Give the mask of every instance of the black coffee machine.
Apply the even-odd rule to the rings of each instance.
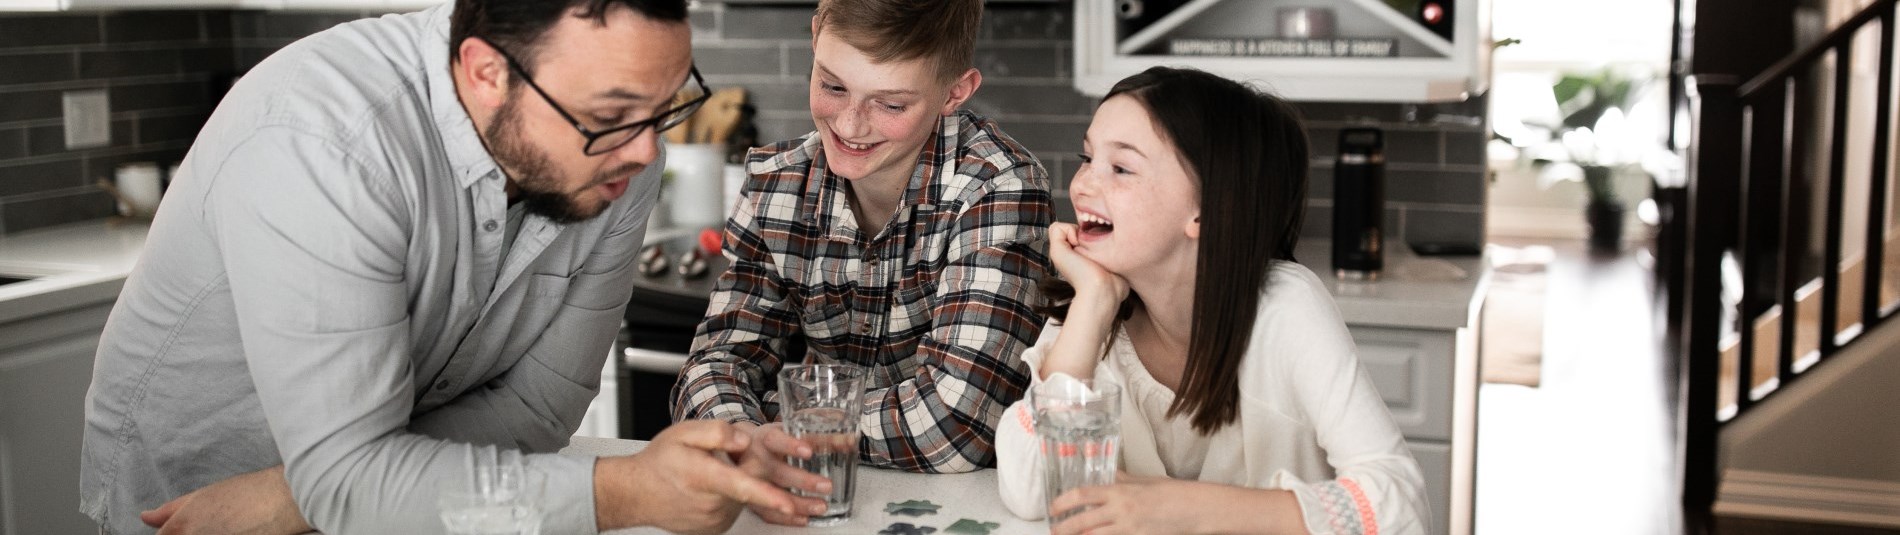
[[[1334,168],[1334,189],[1332,261],[1336,274],[1340,280],[1374,280],[1383,266],[1383,228],[1385,191],[1384,183],[1383,133],[1380,129],[1369,127],[1344,128],[1340,133],[1337,158]]]

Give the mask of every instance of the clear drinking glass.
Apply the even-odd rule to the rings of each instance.
[[[448,479],[440,490],[438,501],[440,516],[448,533],[454,535],[539,535],[543,513],[541,500],[546,486],[545,474],[527,470],[520,452],[486,446],[474,447],[466,474]]]
[[[859,418],[862,411],[865,370],[859,366],[832,364],[786,365],[778,374],[781,409],[785,428],[791,436],[803,439],[812,445],[814,452],[810,459],[788,458],[792,466],[829,478],[833,489],[826,497],[827,508],[825,514],[810,517],[809,526],[830,526],[847,522],[851,515],[854,496],[859,440]],[[795,489],[801,495],[814,496]]]
[[[1112,384],[1091,388],[1088,382],[1070,379],[1039,383],[1029,394],[1034,411],[1036,432],[1041,440],[1046,506],[1068,490],[1088,486],[1112,484],[1118,466],[1119,440],[1119,389]],[[1049,510],[1048,520],[1051,527],[1083,509],[1060,512]]]

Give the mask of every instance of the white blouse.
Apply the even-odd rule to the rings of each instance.
[[[1255,488],[1287,489],[1295,493],[1307,531],[1316,534],[1423,533],[1429,521],[1422,474],[1372,382],[1357,361],[1355,347],[1328,292],[1310,271],[1293,262],[1274,262],[1240,371],[1240,408],[1237,420],[1207,437],[1194,432],[1187,417],[1166,418],[1166,409],[1176,395],[1149,375],[1120,328],[1095,371],[1095,384],[1117,384],[1123,389],[1120,464],[1131,475],[1168,477]],[[996,438],[999,489],[1006,506],[1017,516],[1033,520],[1046,515],[1039,444],[1027,399],[1013,404],[1001,419]],[[1032,385],[1039,383],[1040,362],[1061,328],[1053,320],[1023,357],[1032,369]]]

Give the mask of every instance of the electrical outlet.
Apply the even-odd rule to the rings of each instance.
[[[63,95],[64,126],[66,148],[73,149],[100,147],[110,145],[111,141],[110,109],[107,90],[102,89],[67,91]]]

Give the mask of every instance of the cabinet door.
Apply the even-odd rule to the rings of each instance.
[[[1357,347],[1360,363],[1367,371],[1405,437],[1448,441],[1452,438],[1454,350],[1454,335],[1450,332],[1374,327],[1354,325],[1348,327]]]
[[[0,532],[9,535],[64,533],[81,534],[98,532],[98,526],[78,511],[80,448],[84,422],[85,397],[89,384],[99,334],[96,330],[88,336],[66,337],[20,350],[0,351]]]
[[[1451,524],[1452,470],[1452,448],[1448,444],[1412,441],[1407,444],[1423,473],[1427,503],[1432,516],[1428,525],[1428,531],[1433,535],[1447,535]]]

